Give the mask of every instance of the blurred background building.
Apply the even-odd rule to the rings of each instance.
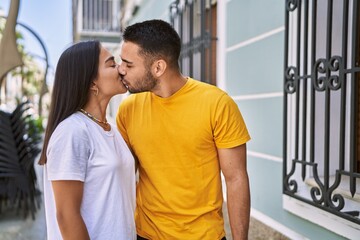
[[[251,212],[252,220],[250,232],[253,239],[357,239],[360,235],[360,97],[359,68],[360,58],[360,5],[358,0],[333,1],[329,0],[254,0],[250,1],[239,0],[72,0],[72,13],[73,41],[98,39],[119,58],[121,33],[125,27],[136,22],[156,18],[170,22],[182,38],[182,49],[180,63],[183,74],[219,87],[227,92],[237,102],[253,139],[248,143],[248,167],[251,189]],[[18,90],[25,86],[21,79],[1,86],[1,101],[8,102],[20,94]],[[124,96],[118,96],[111,101],[108,113],[110,118],[115,116],[118,105]],[[40,80],[45,68],[41,65],[39,70],[33,70]],[[27,68],[32,68],[33,64],[26,64]],[[228,237],[230,233],[226,222]],[[10,77],[16,79],[16,73]],[[35,95],[40,93],[38,87]]]
[[[105,43],[110,46],[118,47],[120,40],[120,36],[121,30],[120,26],[121,6],[121,0],[72,0],[73,20],[73,38],[74,42],[92,39],[96,39]]]

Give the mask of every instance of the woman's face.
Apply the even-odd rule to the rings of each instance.
[[[125,93],[127,90],[122,81],[117,69],[118,66],[115,61],[113,55],[107,50],[103,46],[101,48],[99,59],[99,63],[98,76],[94,82],[99,90],[99,94],[112,97],[117,94]]]

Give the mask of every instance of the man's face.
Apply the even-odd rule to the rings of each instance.
[[[122,81],[127,88],[130,93],[136,93],[148,91],[152,91],[156,87],[157,83],[157,79],[152,75],[150,63],[147,63],[142,55],[139,54],[139,46],[133,43],[129,42],[123,42],[121,50],[120,59],[121,57],[121,63],[118,68],[119,74],[121,75]]]

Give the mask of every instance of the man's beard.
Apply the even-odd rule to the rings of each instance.
[[[138,93],[150,91],[154,89],[157,84],[157,79],[153,77],[153,76],[149,70],[147,70],[143,77],[139,78],[141,79],[135,83],[135,86],[130,86],[128,87],[128,91],[131,93]]]

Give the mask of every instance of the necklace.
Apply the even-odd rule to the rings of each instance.
[[[94,121],[99,124],[105,124],[106,126],[106,128],[109,124],[105,118],[105,121],[102,121],[98,119],[83,109],[80,109],[80,113],[81,112],[88,117]]]

